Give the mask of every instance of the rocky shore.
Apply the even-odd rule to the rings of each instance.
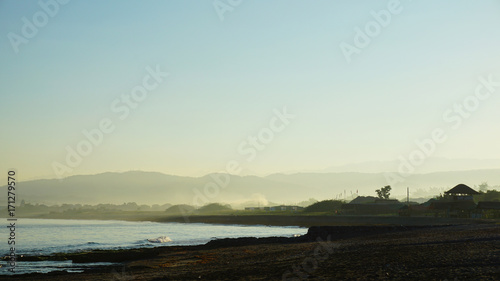
[[[70,259],[74,262],[117,262],[115,266],[98,268],[82,273],[55,272],[47,274],[34,274],[11,277],[0,277],[0,280],[163,280],[421,280],[500,280],[500,224],[469,224],[464,225],[430,226],[333,226],[311,227],[306,235],[298,237],[243,238],[214,240],[204,245],[164,247],[116,251],[94,251],[87,253],[46,257],[24,257],[28,260]]]

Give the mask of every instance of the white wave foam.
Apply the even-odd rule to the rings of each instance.
[[[159,237],[150,239],[146,239],[150,242],[153,243],[162,243],[169,242],[173,241],[168,237],[166,236],[161,236]]]

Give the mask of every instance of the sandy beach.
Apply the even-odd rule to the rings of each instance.
[[[83,273],[56,272],[48,274],[35,274],[12,277],[0,277],[0,280],[173,280],[430,280],[500,280],[500,225],[493,223],[476,223],[474,224],[442,225],[426,226],[422,225],[404,226],[399,225],[337,226],[311,227],[305,236],[292,238],[244,238],[215,240],[204,245],[164,247],[118,251],[97,251],[58,258],[71,259],[75,262],[106,261],[117,262],[116,266],[99,268]]]

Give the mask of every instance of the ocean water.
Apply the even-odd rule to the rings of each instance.
[[[297,234],[303,235],[307,232],[307,228],[291,227],[263,226],[221,225],[194,223],[190,224],[178,223],[135,222],[117,221],[83,220],[23,219],[19,219],[16,223],[15,244],[17,255],[45,255],[62,252],[77,252],[95,249],[120,249],[163,246],[186,245],[197,245],[206,243],[212,239],[246,237],[260,237],[277,236],[290,237]],[[69,261],[61,262],[21,262],[17,261],[15,274],[38,272],[48,272],[56,270],[63,270],[77,272],[99,264],[74,264]],[[4,241],[0,241],[0,254],[4,256],[8,255],[11,245],[7,244],[10,232],[8,228],[9,224],[6,219],[2,219],[4,226],[0,228],[0,235]],[[11,268],[6,261],[0,261],[0,275],[8,275],[13,274],[7,270]],[[168,236],[173,241],[165,243],[151,243],[146,239],[153,239],[161,236]]]

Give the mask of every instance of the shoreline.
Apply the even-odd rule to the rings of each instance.
[[[118,262],[119,265],[93,268],[82,273],[55,272],[38,274],[1,275],[0,279],[37,280],[114,280],[117,274],[122,274],[145,278],[140,280],[169,280],[160,278],[167,277],[176,280],[200,280],[192,273],[201,271],[204,280],[233,280],[248,279],[242,272],[255,276],[247,280],[260,280],[264,276],[273,280],[281,279],[281,274],[311,256],[322,245],[330,245],[334,250],[322,253],[324,266],[318,268],[312,273],[320,277],[329,278],[334,276],[332,272],[322,270],[322,267],[336,265],[341,262],[344,274],[336,276],[352,276],[357,278],[374,279],[369,271],[357,272],[351,263],[358,264],[366,263],[368,268],[384,267],[391,255],[407,254],[391,261],[398,264],[400,258],[405,260],[403,268],[389,274],[401,277],[406,276],[404,271],[418,271],[417,276],[426,280],[434,280],[421,269],[433,265],[428,263],[428,259],[440,261],[440,255],[448,255],[445,271],[440,264],[432,273],[444,277],[436,280],[455,280],[451,275],[455,271],[450,264],[461,264],[462,269],[454,275],[461,281],[463,276],[469,276],[470,281],[477,267],[482,270],[481,278],[475,280],[500,280],[500,263],[493,258],[498,256],[496,248],[500,243],[500,224],[479,224],[411,226],[335,226],[311,227],[306,235],[300,237],[232,238],[213,240],[203,245],[187,246],[167,246],[122,250],[100,250],[66,257],[78,262]],[[424,256],[418,261],[426,266],[416,265],[411,253]],[[375,253],[380,261],[368,258]],[[374,253],[367,251],[373,247],[378,248]],[[275,267],[282,269],[277,276]],[[230,275],[224,275],[228,266]],[[461,253],[465,247],[469,251]],[[439,273],[437,269],[444,271]]]
[[[306,216],[302,215],[247,215],[243,216],[225,215],[214,215],[212,216],[187,216],[167,217],[150,220],[156,222],[196,223],[225,224],[252,225],[289,226],[306,227],[319,226],[344,226],[363,225],[367,226],[376,225],[428,226],[437,225],[478,224],[485,224],[498,222],[498,220],[473,219],[451,218],[419,217],[387,216],[357,216],[335,215],[330,216],[318,215],[310,215]]]
[[[153,222],[164,223],[168,222],[181,223],[199,223],[229,225],[253,225],[276,226],[285,226],[308,227],[320,225],[325,226],[341,226],[364,225],[393,225],[414,226],[437,225],[476,224],[498,223],[500,220],[488,219],[443,218],[439,217],[416,216],[412,217],[398,216],[343,215],[192,215],[188,216],[161,216],[134,218],[119,218],[111,217],[107,218],[83,217],[72,218],[58,217],[19,217],[18,220],[27,219],[82,220],[113,221],[144,222]]]

